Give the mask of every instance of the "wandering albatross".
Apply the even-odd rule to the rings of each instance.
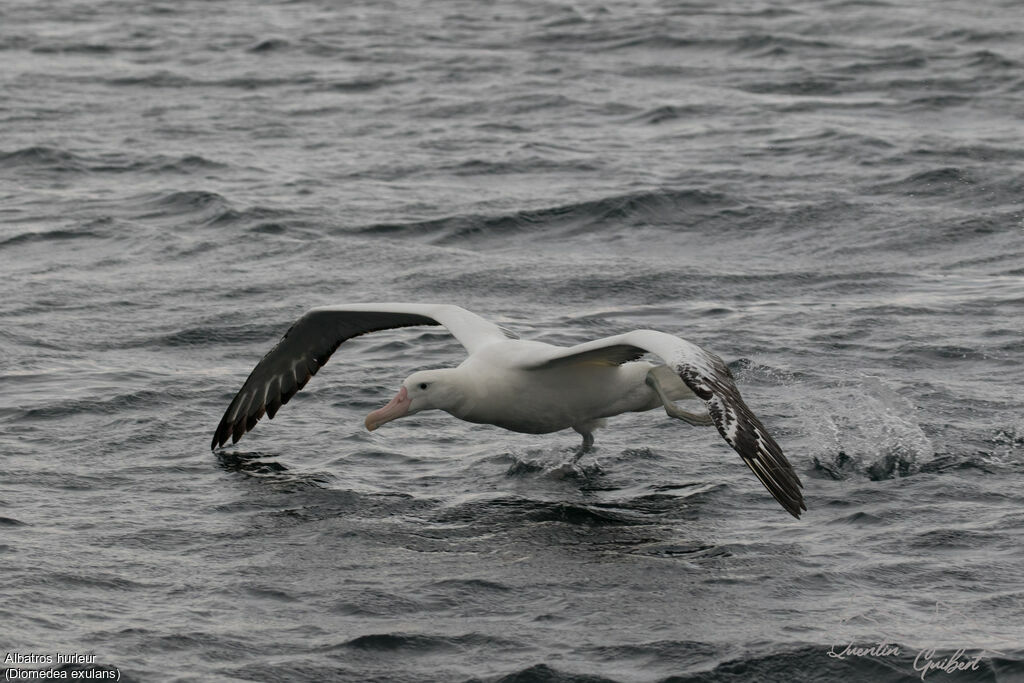
[[[227,409],[212,439],[212,450],[238,440],[266,414],[271,418],[302,388],[344,341],[371,332],[411,326],[444,326],[465,348],[469,355],[458,367],[418,371],[407,377],[391,402],[366,416],[365,427],[371,431],[394,419],[437,408],[465,421],[494,425],[516,432],[540,434],[571,428],[584,437],[573,463],[593,446],[593,432],[609,416],[663,407],[669,416],[699,426],[712,424],[781,505],[797,519],[805,509],[801,482],[775,440],[744,402],[722,358],[678,337],[660,331],[638,330],[568,347],[518,339],[511,333],[459,306],[440,304],[381,303],[317,307],[302,315],[255,367]],[[693,413],[680,409],[674,400],[697,399],[704,401],[708,412]],[[659,357],[665,365],[638,360],[649,353]]]

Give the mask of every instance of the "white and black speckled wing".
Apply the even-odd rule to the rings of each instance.
[[[782,506],[797,519],[806,508],[802,494],[802,484],[777,443],[743,400],[728,368],[720,357],[684,340],[679,340],[678,356],[673,359],[672,366],[686,385],[704,402],[720,434],[740,456],[748,467]]]
[[[385,303],[332,306],[312,309],[296,321],[277,344],[258,363],[226,410],[213,436],[210,448],[215,449],[230,441],[236,442],[248,431],[252,430],[265,413],[272,419],[280,407],[290,400],[327,361],[335,350],[346,340],[375,331],[421,325],[443,325],[471,352],[491,342],[506,339],[506,333],[499,327],[460,307],[449,305]]]
[[[628,362],[648,352],[658,355],[705,404],[720,434],[783,507],[797,519],[806,508],[802,494],[802,484],[777,443],[743,400],[730,371],[722,359],[696,345],[669,334],[656,331],[641,330],[564,348],[555,347],[545,356],[535,358],[530,368],[553,367],[579,360],[604,360],[614,363]]]

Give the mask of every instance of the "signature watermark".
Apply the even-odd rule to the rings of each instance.
[[[975,651],[969,655],[966,648],[960,648],[951,654],[943,656],[935,647],[918,650],[912,662],[913,670],[918,673],[923,682],[930,673],[937,672],[949,674],[965,671],[979,671],[979,665],[982,659],[991,655],[1001,655],[1001,653],[984,649]],[[869,657],[876,658],[904,656],[904,649],[893,643],[881,641],[871,646],[860,646],[850,643],[840,650],[834,645],[826,652],[827,656],[842,660],[852,657]]]
[[[977,671],[980,660],[988,654],[988,650],[982,650],[969,659],[963,658],[966,652],[964,648],[959,649],[950,656],[936,659],[936,652],[934,648],[919,651],[913,662],[914,669],[919,672],[923,681],[926,675],[934,670],[949,674],[968,670]]]
[[[868,656],[873,657],[900,656],[901,650],[899,646],[882,641],[871,647],[859,647],[851,643],[844,648],[841,652],[836,652],[834,644],[827,652],[828,656],[839,659],[845,659],[848,657],[861,657]]]
[[[937,647],[926,647],[915,650],[910,650],[897,644],[896,640],[891,638],[883,638],[871,644],[861,645],[851,642],[845,645],[834,644],[825,652],[829,657],[841,660],[852,658],[868,657],[873,659],[896,658],[906,661],[913,654],[911,666],[923,682],[931,674],[953,674],[963,672],[981,670],[983,659],[994,656],[1005,656],[1002,652],[983,648],[962,648],[941,650]],[[881,633],[883,625],[877,620],[862,612],[842,620],[844,623],[854,619],[875,624]],[[945,615],[939,615],[940,603],[936,602],[936,620]],[[965,615],[957,614],[962,622],[971,622]],[[948,619],[936,623],[948,623]]]

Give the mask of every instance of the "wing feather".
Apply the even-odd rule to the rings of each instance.
[[[356,336],[382,330],[421,325],[444,326],[470,351],[492,342],[505,339],[507,335],[499,327],[458,306],[419,304],[358,304],[346,306],[334,306],[312,309],[297,320],[274,347],[261,359],[227,408],[212,438],[211,448],[216,449],[229,441],[236,442],[266,414],[271,418],[315,375],[342,343]]]
[[[731,372],[721,358],[690,342],[662,332],[647,330],[639,330],[565,348],[553,347],[533,353],[523,369],[537,369],[598,360],[620,364],[650,353],[658,355],[705,404],[720,434],[739,455],[745,464],[784,508],[796,518],[806,509],[801,490],[802,484],[778,444],[742,399]]]
[[[720,357],[684,340],[675,338],[674,358],[665,360],[671,364],[685,384],[704,402],[720,434],[738,454],[751,471],[784,508],[797,519],[807,509],[803,499],[801,482],[779,445],[742,399],[731,372]]]

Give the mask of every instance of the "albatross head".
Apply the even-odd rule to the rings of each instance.
[[[390,421],[426,410],[437,409],[450,410],[461,401],[462,394],[453,369],[441,369],[416,372],[406,378],[396,396],[385,406],[370,413],[365,419],[365,427],[371,431]]]

